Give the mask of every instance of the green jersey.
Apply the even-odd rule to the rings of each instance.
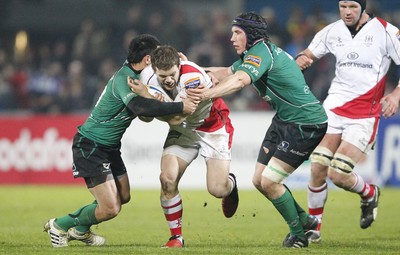
[[[139,79],[139,73],[135,72],[128,65],[123,65],[111,78],[103,91],[90,115],[83,125],[78,127],[79,133],[91,140],[107,146],[114,146],[120,144],[123,134],[130,125],[133,119],[138,117],[128,110],[127,105],[133,97],[138,96],[131,91],[127,83],[127,77],[129,76],[135,79]]]
[[[317,124],[327,122],[327,116],[321,104],[312,93],[305,81],[304,77],[294,59],[283,50],[272,43],[261,41],[244,53],[242,57],[232,65],[232,71],[235,72],[239,70],[246,72],[251,77],[254,87],[262,98],[268,102],[276,112],[276,115],[283,121],[301,124]]]

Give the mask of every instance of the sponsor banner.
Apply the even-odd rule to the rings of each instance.
[[[86,117],[81,115],[44,115],[42,116],[4,116],[0,117],[0,184],[53,184],[82,183],[82,181],[76,181],[72,176],[72,151],[71,149],[72,139],[77,130],[77,126],[83,123]]]
[[[400,115],[395,116],[387,119],[382,119],[379,129],[378,138],[376,149],[375,171],[377,180],[380,185],[396,186],[400,186]]]
[[[85,121],[86,116],[80,115],[63,115],[55,116],[0,117],[0,184],[84,184],[83,179],[73,179],[71,170],[72,162],[72,153],[71,149],[72,139],[76,131],[76,127]],[[159,172],[162,147],[168,131],[168,124],[155,120],[147,124],[135,118],[122,139],[122,156],[127,168],[132,188],[159,188]],[[259,147],[273,116],[273,113],[258,112],[254,113],[246,112],[235,112],[230,115],[235,131],[233,140],[231,170],[237,175],[238,183],[241,189],[253,189],[252,180]],[[400,115],[393,118],[381,120],[376,147],[355,167],[355,171],[364,177],[366,181],[376,183],[380,185],[400,186]],[[206,189],[206,166],[203,158],[199,156],[188,168],[180,183],[180,188],[195,188]],[[305,188],[308,182],[311,162],[307,161],[287,179],[286,184],[291,188]]]

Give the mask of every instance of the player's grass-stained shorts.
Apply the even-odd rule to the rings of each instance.
[[[73,175],[75,178],[80,177],[92,177],[105,176],[112,173],[114,177],[122,175],[126,173],[126,169],[123,161],[121,157],[121,153],[120,151],[121,145],[113,147],[106,146],[95,142],[83,136],[79,132],[74,136],[72,148],[73,154]]]
[[[258,157],[257,162],[267,165],[269,161],[273,156],[281,160],[295,168],[299,167],[304,161],[308,159],[311,153],[320,142],[326,133],[327,127],[327,123],[317,124],[306,124],[306,125],[287,122],[281,120],[275,115],[269,128],[267,131],[261,146]]]

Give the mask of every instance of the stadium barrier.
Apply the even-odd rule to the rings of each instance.
[[[86,115],[43,115],[39,116],[0,116],[0,184],[83,184],[82,179],[74,180],[71,169],[72,161],[71,142],[77,126],[85,121]],[[168,130],[168,124],[156,120],[150,123],[145,123],[135,119],[123,137],[122,155],[129,173],[132,188],[159,188],[159,169],[162,146]],[[233,112],[231,117],[235,130],[233,141],[231,171],[237,175],[239,185],[243,190],[252,188],[252,177],[259,147],[272,118],[274,113],[256,112]],[[382,119],[375,148],[356,167],[356,171],[368,181],[383,185],[400,187],[400,115],[387,119]],[[205,179],[205,163],[202,157],[198,157],[189,167],[181,182],[181,188],[206,188]],[[307,160],[287,181],[287,185],[293,188],[305,188],[309,177],[310,164]]]

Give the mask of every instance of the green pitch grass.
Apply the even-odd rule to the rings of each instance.
[[[158,190],[132,190],[132,201],[124,207],[120,214],[114,219],[94,227],[93,231],[103,235],[107,241],[106,247],[88,247],[74,240],[67,248],[52,248],[47,233],[43,232],[43,224],[50,218],[64,215],[74,211],[82,205],[91,203],[93,199],[84,186],[0,186],[0,254],[128,254],[204,254],[208,255],[243,254],[400,254],[399,231],[400,189],[382,189],[378,218],[369,229],[363,230],[359,228],[359,200],[356,195],[337,190],[330,190],[323,226],[323,240],[321,244],[312,244],[303,250],[281,248],[282,240],[288,232],[288,228],[271,204],[258,193],[252,190],[241,191],[239,208],[235,216],[227,220],[222,214],[219,199],[214,198],[205,191],[181,190],[184,212],[183,231],[186,244],[185,249],[159,249],[169,239],[169,231],[160,207]],[[294,196],[301,205],[306,208],[306,191],[294,191]]]

